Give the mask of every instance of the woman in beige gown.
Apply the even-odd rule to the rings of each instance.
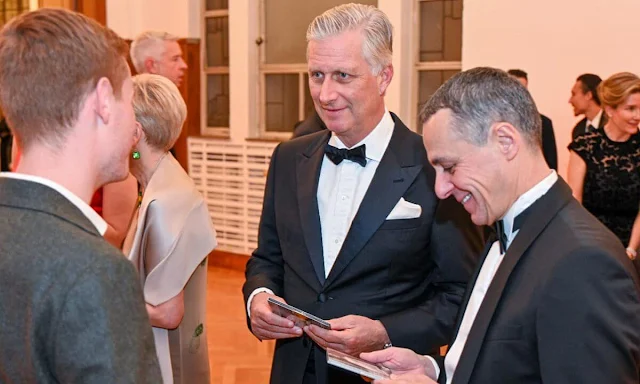
[[[164,77],[144,74],[134,77],[134,109],[141,134],[141,138],[132,155],[131,172],[139,182],[139,204],[122,249],[138,270],[153,331],[164,383],[208,384],[210,380],[205,321],[207,256],[216,246],[215,232],[208,211],[206,203],[191,179],[169,152],[179,135],[186,116],[186,106],[176,86]]]

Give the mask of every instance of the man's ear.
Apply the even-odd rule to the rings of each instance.
[[[493,125],[490,129],[490,140],[497,146],[500,153],[509,161],[514,159],[518,153],[519,150],[522,143],[523,138],[518,130],[509,123],[500,122]]]
[[[586,99],[587,97],[587,100],[592,100],[593,98],[593,92],[591,91],[586,91],[588,92],[584,93]]]
[[[382,69],[382,70],[378,76],[378,81],[379,95],[384,96],[389,85],[393,77],[394,71],[393,66],[390,64]]]
[[[103,77],[98,80],[95,91],[96,97],[96,103],[95,107],[96,113],[100,118],[104,124],[108,124],[111,117],[112,110],[112,106],[115,98],[112,85],[110,81],[105,77]]]
[[[149,57],[145,59],[144,63],[144,67],[147,73],[156,74],[157,72],[157,67],[156,63],[154,59],[150,57]]]

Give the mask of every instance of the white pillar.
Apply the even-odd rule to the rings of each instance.
[[[393,57],[394,77],[387,91],[385,102],[389,111],[396,113],[404,123],[408,125],[411,130],[417,130],[412,126],[415,120],[411,113],[411,94],[413,79],[413,64],[412,41],[414,30],[414,21],[412,16],[413,0],[378,0],[378,8],[384,12],[389,18],[394,28]]]

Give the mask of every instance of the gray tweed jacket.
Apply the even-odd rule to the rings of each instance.
[[[106,243],[92,224],[77,207],[56,191],[44,185],[28,181],[0,177],[0,383],[161,383],[152,334],[139,283],[133,266],[120,252]]]

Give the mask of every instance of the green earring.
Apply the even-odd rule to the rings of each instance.
[[[141,156],[139,151],[138,150],[134,150],[132,153],[132,158],[135,160],[139,160]]]

